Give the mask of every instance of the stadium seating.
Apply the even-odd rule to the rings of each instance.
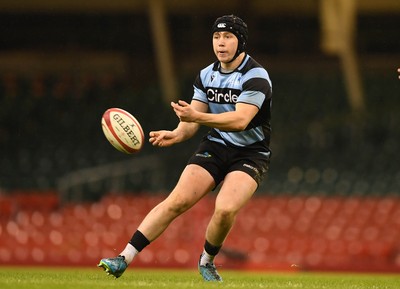
[[[270,196],[255,196],[241,213],[218,259],[218,263],[228,269],[291,270],[341,270],[364,271],[399,271],[400,264],[400,199],[396,197],[380,197]],[[62,206],[57,203],[55,194],[48,193],[46,197],[37,194],[21,195],[17,198],[1,197],[0,240],[0,265],[87,265],[94,266],[100,258],[114,256],[123,248],[142,219],[148,211],[165,197],[163,194],[150,195],[142,194],[119,195],[109,194],[97,202]],[[204,239],[204,231],[213,207],[213,196],[209,196],[172,223],[162,236],[146,248],[135,260],[135,266],[144,267],[195,267]]]

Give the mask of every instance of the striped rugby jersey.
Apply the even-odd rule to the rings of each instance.
[[[221,113],[235,110],[235,103],[248,103],[256,106],[260,109],[244,131],[224,131],[214,128],[209,133],[207,137],[211,140],[238,147],[247,147],[269,152],[269,146],[271,130],[270,120],[271,118],[272,93],[272,83],[266,70],[252,58],[246,54],[245,58],[238,68],[231,72],[227,73],[221,72],[219,60],[200,71],[194,83],[194,92],[193,99],[208,104],[210,113]]]

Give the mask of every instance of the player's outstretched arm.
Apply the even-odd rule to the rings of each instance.
[[[170,146],[174,144],[182,142],[192,137],[198,130],[200,125],[197,123],[180,121],[176,129],[172,131],[166,130],[155,131],[151,131],[149,135],[150,137],[149,142],[154,146],[165,147]],[[208,105],[204,103],[197,101],[192,101],[191,105],[192,109],[197,111],[204,112],[208,110]]]
[[[197,132],[199,125],[194,123],[188,123],[180,122],[175,130],[172,131],[168,130],[151,131],[149,134],[149,141],[153,146],[166,147],[171,146],[177,143],[183,142],[191,137]]]

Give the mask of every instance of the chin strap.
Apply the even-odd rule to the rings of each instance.
[[[233,58],[229,61],[226,63],[231,63],[240,55],[236,53]]]
[[[237,51],[232,59],[226,63],[232,63],[235,59],[236,61],[237,57],[243,52],[240,52],[238,49]]]

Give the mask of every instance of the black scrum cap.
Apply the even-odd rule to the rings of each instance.
[[[212,33],[220,31],[228,31],[232,33],[237,37],[238,41],[238,48],[234,59],[242,52],[246,51],[246,47],[248,36],[248,31],[247,24],[240,18],[234,15],[226,15],[216,19],[212,28]]]

